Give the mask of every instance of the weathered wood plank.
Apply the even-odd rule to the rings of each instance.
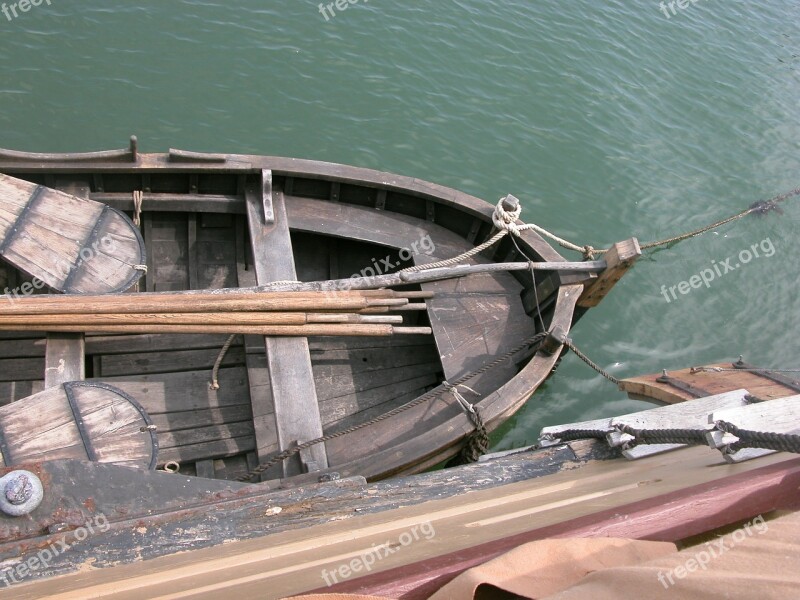
[[[627,271],[631,269],[636,261],[641,257],[642,253],[636,238],[616,243],[604,255],[608,267],[593,282],[587,286],[578,302],[578,306],[585,308],[597,306],[623,276]]]
[[[221,368],[219,375],[221,388],[217,390],[209,390],[210,372],[204,371],[120,376],[102,378],[103,381],[121,389],[140,401],[149,414],[170,413],[218,408],[227,406],[240,405],[248,396],[248,386],[247,373],[245,367]]]
[[[198,371],[204,369],[211,370],[218,356],[220,348],[224,342],[224,339],[217,348],[193,350],[173,350],[127,354],[105,355],[100,357],[100,373],[95,374],[99,377],[106,377],[133,374],[158,373],[166,373],[182,371]],[[222,363],[223,366],[243,365],[245,361],[243,346],[235,345],[230,348]]]
[[[52,333],[47,336],[44,377],[46,388],[57,386],[70,381],[81,381],[85,379],[85,343],[83,334]]]
[[[283,450],[296,443],[322,436],[322,427],[307,339],[301,338],[291,339],[274,337],[268,337],[265,342],[277,427],[278,443]],[[270,171],[263,171],[258,187],[248,187],[246,198],[248,220],[257,282],[261,285],[280,280],[293,280],[296,276],[286,206],[283,195],[280,191],[272,189],[272,175]],[[322,468],[328,465],[324,445],[316,445],[311,452],[314,462]],[[274,223],[266,223],[264,213],[264,198],[271,195],[274,212]],[[292,461],[284,461],[284,470],[286,474],[302,472],[302,466]],[[259,457],[263,456],[261,449],[273,440],[259,440]],[[254,416],[262,412],[255,408],[258,398],[251,398],[254,404]],[[255,436],[259,439],[258,429]]]

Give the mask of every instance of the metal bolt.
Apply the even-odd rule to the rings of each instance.
[[[12,504],[17,505],[21,505],[30,500],[33,495],[34,490],[33,485],[29,477],[24,472],[20,472],[17,476],[12,478],[6,482],[4,493],[7,500]]]
[[[28,514],[37,508],[43,500],[44,493],[41,480],[32,472],[21,470],[11,472],[0,478],[0,511],[10,516],[22,516]]]

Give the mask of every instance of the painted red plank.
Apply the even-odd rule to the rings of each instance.
[[[348,581],[317,592],[359,593],[408,600],[425,599],[465,570],[486,562],[525,543],[547,538],[582,537],[614,537],[673,542],[778,509],[800,509],[800,459],[793,459],[719,480],[684,489],[484,544],[460,551]]]

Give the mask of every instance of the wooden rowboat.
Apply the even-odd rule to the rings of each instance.
[[[566,333],[586,310],[597,303],[639,255],[635,241],[594,263],[569,263],[533,231],[507,237],[486,251],[465,261],[476,272],[458,277],[396,279],[400,270],[458,256],[495,234],[492,206],[472,196],[416,179],[327,163],[261,156],[199,154],[172,150],[166,154],[139,154],[134,138],[128,150],[84,154],[37,154],[0,150],[0,193],[16,185],[13,202],[0,195],[0,235],[8,242],[0,248],[0,290],[9,295],[0,304],[0,407],[66,383],[85,380],[111,386],[139,402],[157,430],[158,466],[178,462],[182,474],[234,480],[296,445],[359,426],[359,430],[315,444],[268,468],[261,480],[291,478],[295,484],[331,477],[363,476],[371,480],[421,471],[457,455],[476,425],[456,396],[476,405],[489,432],[515,413],[551,372],[559,356],[533,344],[537,334],[559,328]],[[130,291],[156,294],[266,286],[287,290],[323,288],[296,283],[353,280],[359,287],[385,287],[386,276],[395,277],[394,291],[416,297],[408,305],[361,311],[357,319],[385,313],[413,334],[383,338],[362,337],[346,327],[319,329],[326,336],[293,332],[301,337],[245,335],[236,338],[222,359],[217,390],[210,386],[211,373],[230,332],[261,332],[249,322],[240,329],[208,328],[189,334],[191,322],[174,319],[161,328],[129,334],[87,308],[85,334],[73,332],[75,318],[56,317],[37,327],[21,327],[1,304],[47,290],[35,278],[62,291],[101,294],[123,291],[141,276]],[[93,262],[81,253],[104,232],[110,232],[123,250]],[[41,265],[56,249],[70,264],[62,280]],[[52,203],[47,210],[32,204],[31,197],[44,193]],[[387,419],[386,414],[424,396],[426,400]],[[445,383],[467,381],[457,394]],[[63,223],[71,218],[82,231],[74,232]],[[65,214],[51,209],[60,196]]]

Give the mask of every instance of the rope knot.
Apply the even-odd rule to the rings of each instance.
[[[495,208],[492,217],[493,223],[497,229],[507,231],[519,237],[520,233],[520,229],[516,222],[520,217],[522,209],[521,205],[515,209],[510,211],[505,209],[503,205],[505,198],[501,198]]]
[[[459,387],[463,388],[468,391],[477,396],[480,396],[476,391],[463,384],[458,384],[454,385],[449,383],[448,381],[444,381],[442,385],[446,390],[451,392],[461,407],[468,413],[475,416],[475,409],[473,404],[469,403],[459,391]]]
[[[594,260],[595,254],[598,252],[590,245],[586,245],[583,249],[583,259],[589,261]]]

